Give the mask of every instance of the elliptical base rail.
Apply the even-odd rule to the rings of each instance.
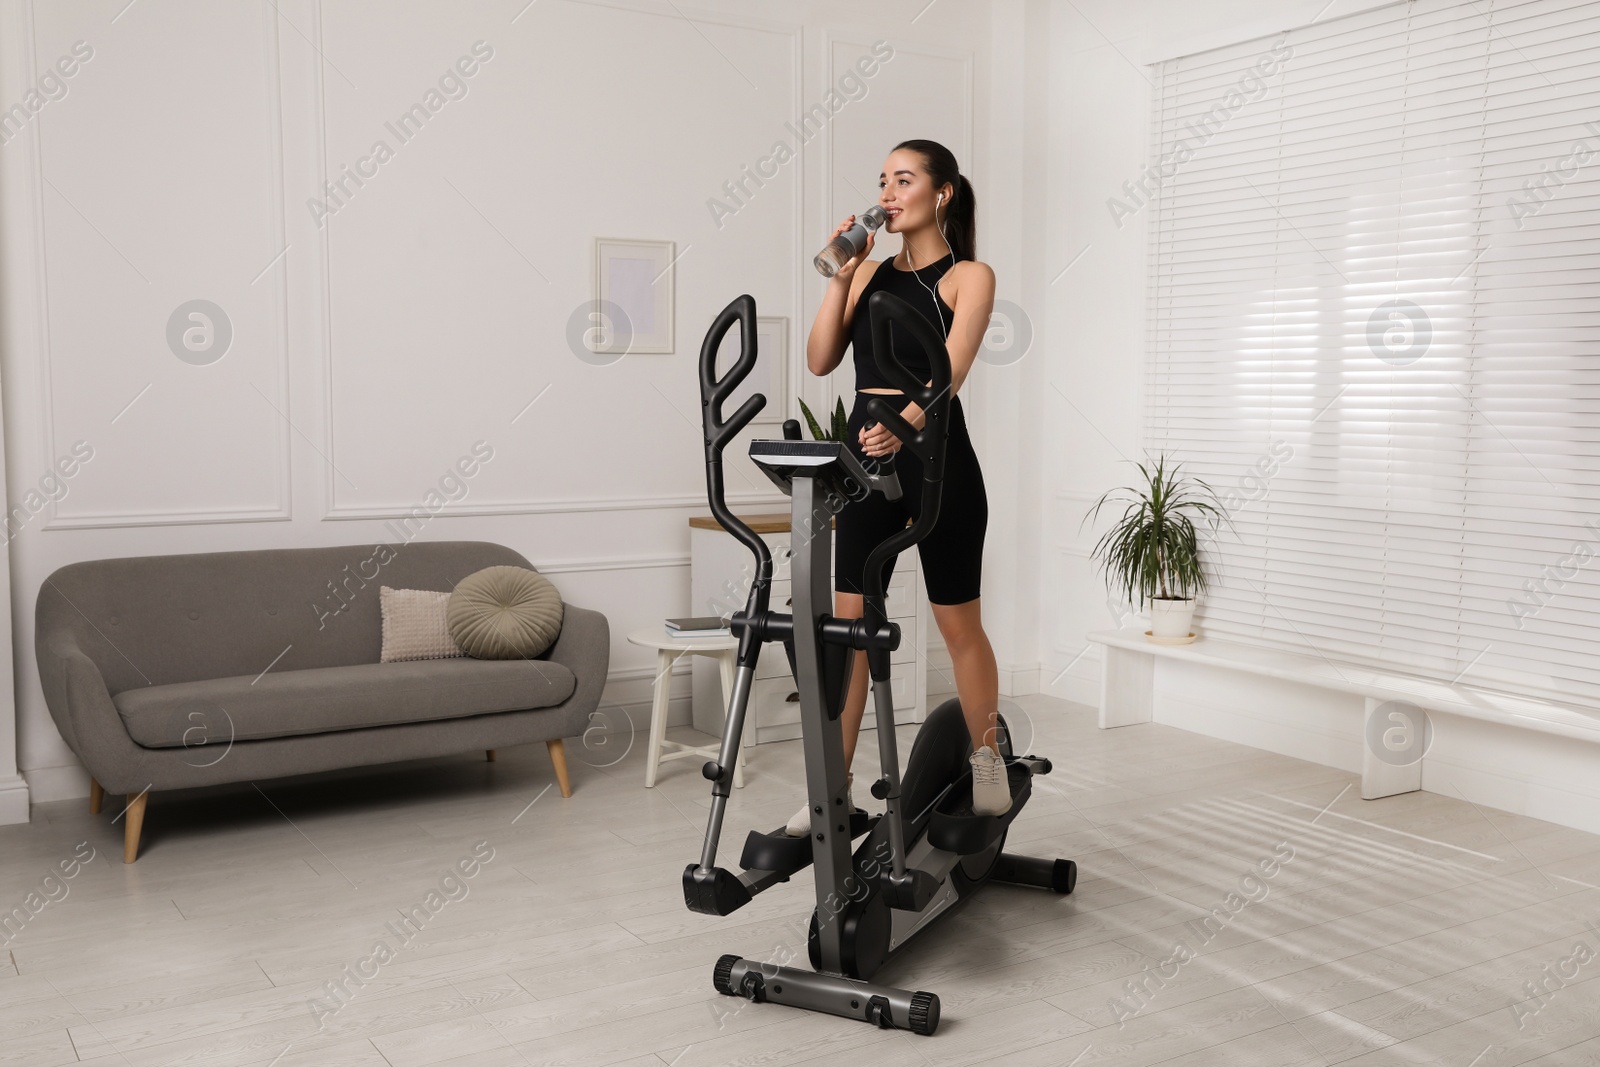
[[[756,1002],[773,1002],[868,1022],[885,1029],[904,1029],[928,1037],[939,1027],[940,1003],[937,994],[868,983],[835,975],[748,960],[727,954],[718,961],[714,973],[714,987],[727,996],[741,996]]]

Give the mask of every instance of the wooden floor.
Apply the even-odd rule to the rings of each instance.
[[[1426,792],[1363,803],[1351,775],[1155,725],[1099,732],[1087,708],[1035,696],[1010,713],[1020,742],[1056,762],[1010,833],[1015,852],[1077,858],[1082,875],[1073,897],[995,884],[945,918],[878,978],[941,995],[945,1022],[932,1039],[715,994],[711,966],[724,951],[758,959],[804,958],[810,880],[779,886],[726,920],[687,913],[679,889],[682,868],[697,857],[709,789],[690,760],[666,765],[657,789],[644,790],[641,746],[621,737],[568,743],[575,796],[561,799],[543,746],[354,773],[151,798],[140,862],[122,865],[118,797],[96,818],[84,800],[36,806],[31,825],[0,827],[0,913],[54,896],[0,951],[0,1065],[379,1067],[542,1065],[860,1064],[888,1067],[958,1064],[1280,1067],[1327,1064],[1579,1067],[1600,1057],[1600,838]],[[802,800],[799,744],[759,745],[729,818],[728,859],[748,828],[782,822]],[[45,878],[85,840],[97,853],[69,882]],[[491,858],[468,877],[446,875],[475,849]]]

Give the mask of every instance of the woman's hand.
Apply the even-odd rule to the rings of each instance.
[[[859,439],[863,452],[869,456],[876,457],[891,455],[899,451],[902,446],[901,440],[880,423],[875,422],[859,431]]]
[[[869,231],[862,251],[845,263],[834,275],[832,280],[842,282],[847,286],[858,265],[868,258],[874,246],[875,240],[875,231]],[[838,226],[830,238],[830,242],[852,227],[856,221],[856,216],[852,213]]]
[[[895,454],[904,446],[902,440],[882,424],[874,420],[862,428],[858,436],[863,452],[872,457]],[[915,430],[920,431],[925,423],[925,412],[916,403],[910,403],[900,411],[900,415]]]

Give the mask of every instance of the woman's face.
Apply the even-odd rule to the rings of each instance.
[[[936,225],[935,212],[938,193],[925,169],[926,164],[920,153],[907,149],[899,149],[889,154],[880,177],[880,203],[890,215],[883,229],[889,232],[899,233],[916,230],[927,225]]]

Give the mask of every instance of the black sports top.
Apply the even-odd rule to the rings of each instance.
[[[942,336],[947,336],[955,314],[938,293],[938,281],[954,266],[954,254],[951,253],[917,271],[907,271],[896,268],[892,259],[882,261],[858,297],[852,324],[852,342],[857,390],[898,387],[885,380],[879,371],[873,353],[868,299],[876,291],[885,290],[904,300],[923,314]],[[895,355],[922,382],[932,377],[928,358],[921,346],[899,324],[891,323],[890,341]]]

